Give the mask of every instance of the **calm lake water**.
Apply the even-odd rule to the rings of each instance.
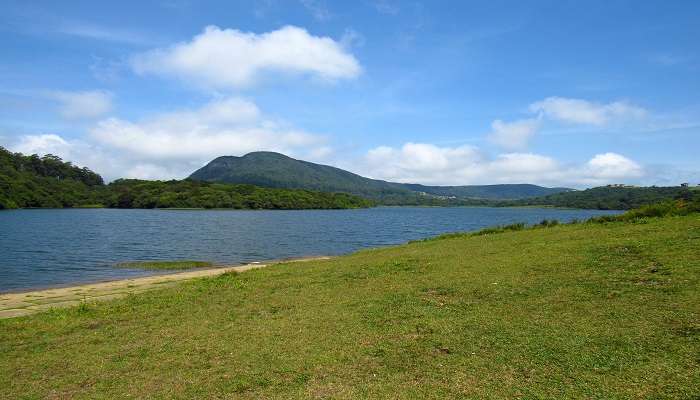
[[[448,232],[477,230],[489,226],[519,222],[536,223],[545,218],[566,221],[613,213],[608,211],[525,208],[451,208],[390,207],[356,210],[252,211],[217,210],[143,210],[87,209],[16,210],[0,212],[0,292],[64,285],[155,274],[149,271],[115,268],[114,264],[125,261],[191,259],[233,264],[274,259],[320,255],[338,255],[364,248],[396,244]]]

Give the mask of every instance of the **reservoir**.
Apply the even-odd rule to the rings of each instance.
[[[35,209],[0,211],[0,292],[14,291],[150,275],[163,272],[115,268],[115,264],[128,261],[163,260],[194,260],[211,261],[217,264],[236,264],[277,259],[324,255],[339,255],[366,248],[398,244],[450,232],[479,230],[486,227],[521,222],[533,224],[545,219],[555,219],[563,222],[619,212],[613,211],[536,208],[500,208],[478,207],[433,208],[423,207],[381,207],[366,209],[344,210],[255,211],[245,210],[157,210],[123,209]]]

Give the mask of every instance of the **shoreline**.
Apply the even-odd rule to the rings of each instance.
[[[212,277],[231,272],[243,272],[279,264],[332,259],[326,256],[264,261],[232,266],[228,265],[216,266],[211,268],[191,269],[178,272],[158,274],[138,277],[103,281],[97,282],[16,292],[0,293],[0,319],[25,316],[55,308],[59,308],[75,306],[85,302],[102,301],[125,297],[129,295],[174,286],[183,281],[206,277]]]

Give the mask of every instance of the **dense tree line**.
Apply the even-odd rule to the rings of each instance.
[[[658,203],[674,199],[690,200],[700,194],[696,190],[683,187],[624,187],[604,186],[578,191],[558,193],[547,196],[501,203],[501,205],[531,206],[542,205],[561,207],[609,210],[627,210],[636,208],[646,205]]]
[[[107,207],[122,208],[221,208],[244,209],[339,209],[369,207],[373,203],[360,197],[340,193],[329,193],[300,190],[265,188],[244,184],[233,185],[202,182],[190,180],[150,181],[127,179],[121,179],[108,184],[104,203]]]
[[[99,191],[104,185],[102,178],[89,169],[75,166],[69,162],[65,162],[58,157],[51,155],[40,157],[36,155],[25,156],[20,153],[12,153],[0,146],[0,209],[6,208],[29,207],[71,207],[81,205],[94,204],[98,199]]]
[[[40,156],[34,155],[26,156],[20,153],[12,153],[0,146],[0,209],[23,208],[32,207],[55,208],[95,206],[122,208],[203,208],[270,209],[334,209],[368,207],[373,203],[360,197],[345,194],[316,192],[312,191],[263,188],[250,185],[236,185],[205,183],[190,180],[176,181],[149,181],[120,179],[106,186],[100,176],[87,168],[80,168],[53,155]]]

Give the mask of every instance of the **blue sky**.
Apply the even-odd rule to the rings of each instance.
[[[700,2],[622,1],[446,2],[280,0],[202,2],[171,0],[109,3],[87,1],[55,2],[3,1],[0,12],[0,144],[15,151],[58,154],[108,177],[181,178],[218,155],[241,155],[254,150],[275,150],[300,158],[334,165],[376,178],[432,184],[532,183],[585,187],[618,182],[656,184],[700,183],[700,23]]]

